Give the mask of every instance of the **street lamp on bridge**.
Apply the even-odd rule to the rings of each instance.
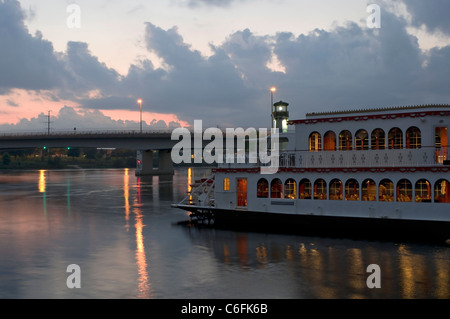
[[[142,101],[143,103],[142,99],[138,99],[137,102],[139,104],[140,108],[140,133],[142,133]]]
[[[274,105],[273,98],[274,92],[276,92],[276,87],[271,87],[270,91],[271,95],[271,109],[270,113],[271,119],[271,126],[269,127],[275,127],[274,124],[274,116],[273,118],[274,107],[273,109]]]

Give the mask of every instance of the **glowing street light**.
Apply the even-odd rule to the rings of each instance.
[[[274,103],[273,102],[273,95],[276,90],[276,87],[272,87],[270,90],[271,94],[271,127],[273,127],[273,110],[274,112],[273,107]]]
[[[137,102],[140,106],[140,131],[142,134],[142,101],[143,103],[142,99],[138,99]]]

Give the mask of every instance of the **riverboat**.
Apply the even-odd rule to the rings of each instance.
[[[316,113],[309,113],[301,120],[289,120],[288,103],[281,101],[272,105],[273,126],[279,131],[280,148],[278,168],[275,174],[261,174],[262,163],[222,163],[212,170],[212,175],[193,186],[186,198],[174,206],[189,212],[192,219],[199,222],[242,229],[258,229],[266,231],[285,231],[317,236],[363,237],[377,239],[418,239],[422,241],[448,241],[450,237],[450,158],[448,150],[448,128],[450,124],[450,105],[426,105]]]

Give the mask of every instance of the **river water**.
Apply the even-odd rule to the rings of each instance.
[[[251,233],[192,227],[176,223],[188,219],[187,213],[169,206],[185,197],[189,183],[208,174],[206,169],[179,169],[168,181],[158,177],[136,177],[132,169],[111,170],[16,171],[0,173],[0,298],[16,299],[31,298],[59,299],[96,298],[134,299],[139,298],[170,299],[221,299],[225,298],[252,299],[347,299],[360,298],[371,299],[450,298],[450,246],[309,237],[281,234]],[[379,265],[379,271],[368,272],[367,267],[373,264]],[[378,282],[382,287],[369,288],[367,283],[370,276],[370,282]],[[68,265],[77,265],[77,270],[68,269]]]

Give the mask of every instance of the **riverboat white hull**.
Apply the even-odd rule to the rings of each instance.
[[[290,213],[278,213],[232,209],[221,209],[213,207],[207,207],[188,205],[175,205],[173,206],[190,212],[193,222],[215,227],[241,231],[254,231],[274,233],[281,233],[316,236],[380,240],[417,241],[444,244],[450,239],[450,222],[446,221],[390,218],[385,216],[375,217],[365,217],[323,214],[315,214],[307,210],[303,213],[294,214]]]
[[[193,212],[193,217],[203,221],[212,221],[217,225],[258,228],[270,231],[292,231],[314,235],[343,236],[362,235],[373,238],[418,239],[422,241],[446,241],[450,239],[450,156],[448,147],[450,119],[450,105],[428,105],[428,106],[313,114],[304,120],[290,121],[296,129],[279,135],[289,142],[284,144],[277,160],[277,168],[275,174],[266,174],[261,162],[223,163],[213,170],[214,176],[196,189],[201,194],[186,205],[186,201],[175,206]]]

